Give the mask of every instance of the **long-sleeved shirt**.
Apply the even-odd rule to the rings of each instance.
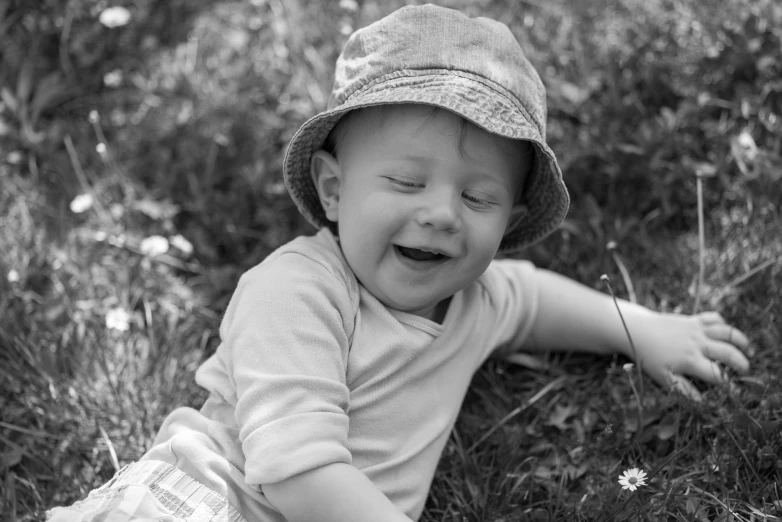
[[[201,409],[179,408],[166,417],[153,447],[143,458],[167,461],[226,497],[248,520],[281,522],[285,518],[266,500],[260,485],[280,481],[306,471],[335,462],[350,463],[364,473],[397,507],[413,520],[420,518],[439,458],[450,434],[474,372],[495,349],[518,350],[530,332],[537,310],[535,266],[525,261],[495,260],[478,280],[453,296],[442,324],[385,306],[358,283],[332,233],[324,228],[314,236],[298,238],[280,248],[242,276],[220,326],[221,344],[196,372],[196,382],[211,393]]]

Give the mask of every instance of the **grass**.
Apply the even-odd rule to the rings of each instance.
[[[239,275],[296,234],[310,232],[280,185],[284,148],[298,125],[325,105],[333,63],[348,33],[402,5],[401,0],[327,3],[269,0],[243,2],[125,1],[133,16],[129,25],[108,30],[95,19],[103,4],[84,0],[64,3],[8,2],[0,6],[2,108],[0,114],[0,359],[0,520],[39,520],[45,508],[78,500],[148,448],[164,415],[178,405],[198,405],[205,397],[193,384],[194,368],[216,348],[219,319]],[[668,520],[769,521],[782,519],[782,358],[779,353],[782,275],[782,92],[781,9],[771,1],[723,0],[718,8],[694,0],[454,1],[440,3],[502,20],[512,28],[546,82],[549,95],[549,141],[558,155],[574,202],[562,229],[523,255],[603,291],[600,275],[607,273],[618,296],[627,295],[629,279],[640,303],[658,310],[691,313],[698,298],[700,308],[717,310],[753,341],[752,373],[729,388],[705,388],[703,403],[691,403],[621,369],[626,360],[570,354],[550,356],[525,365],[490,360],[477,374],[436,475],[423,520]],[[704,282],[696,295],[699,256],[696,173],[714,173],[703,178]],[[633,466],[649,472],[651,484],[632,493],[619,488],[618,475]],[[145,254],[146,237],[187,238],[160,257]],[[127,330],[106,327],[106,318],[117,310],[127,311]],[[79,214],[70,210],[72,200],[83,193],[93,196],[93,206]],[[613,256],[621,257],[628,275],[622,275]],[[643,389],[639,406],[633,389]]]

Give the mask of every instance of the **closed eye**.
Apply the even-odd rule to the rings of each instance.
[[[463,197],[469,201],[476,203],[487,203],[487,202],[483,200],[467,194],[463,194]]]
[[[414,181],[396,178],[388,177],[389,181],[398,186],[406,188],[419,188],[423,186],[422,184],[414,182]]]
[[[488,208],[497,204],[492,201],[484,198],[483,198],[467,193],[463,193],[462,197],[470,203],[473,207]]]

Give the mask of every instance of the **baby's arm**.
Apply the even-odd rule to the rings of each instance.
[[[529,351],[581,351],[597,353],[622,353],[634,360],[657,382],[664,387],[673,387],[693,398],[699,398],[699,392],[685,376],[693,377],[714,384],[727,382],[727,378],[718,362],[743,373],[749,369],[749,363],[743,352],[750,343],[744,334],[728,324],[714,311],[691,316],[659,313],[624,300],[619,300],[619,305],[635,346],[634,355],[612,297],[550,271],[539,269],[538,312],[528,341],[524,348]]]
[[[363,522],[368,520],[382,522],[410,522],[410,519],[388,500],[366,476],[356,468],[348,464],[334,463],[311,470],[277,483],[264,485],[263,490],[268,499],[280,510],[289,522],[318,521]]]
[[[348,411],[350,394],[346,381],[346,368],[354,306],[345,281],[328,262],[292,253],[268,260],[244,275],[229,305],[221,327],[222,343],[216,355],[223,361],[231,387],[215,390],[225,396],[236,395],[234,414],[245,459],[244,474],[248,485],[261,488],[268,501],[290,522],[365,520],[410,521],[368,478],[352,465],[347,443],[349,424]]]

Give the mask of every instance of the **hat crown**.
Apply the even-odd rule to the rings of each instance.
[[[429,71],[446,70],[476,76],[528,115],[541,137],[545,137],[546,108],[544,87],[537,73],[524,54],[518,42],[506,25],[484,17],[471,18],[455,10],[428,4],[401,8],[388,16],[352,34],[337,61],[334,84],[328,106],[329,110],[344,103],[364,88],[390,78],[398,77],[403,71]]]

